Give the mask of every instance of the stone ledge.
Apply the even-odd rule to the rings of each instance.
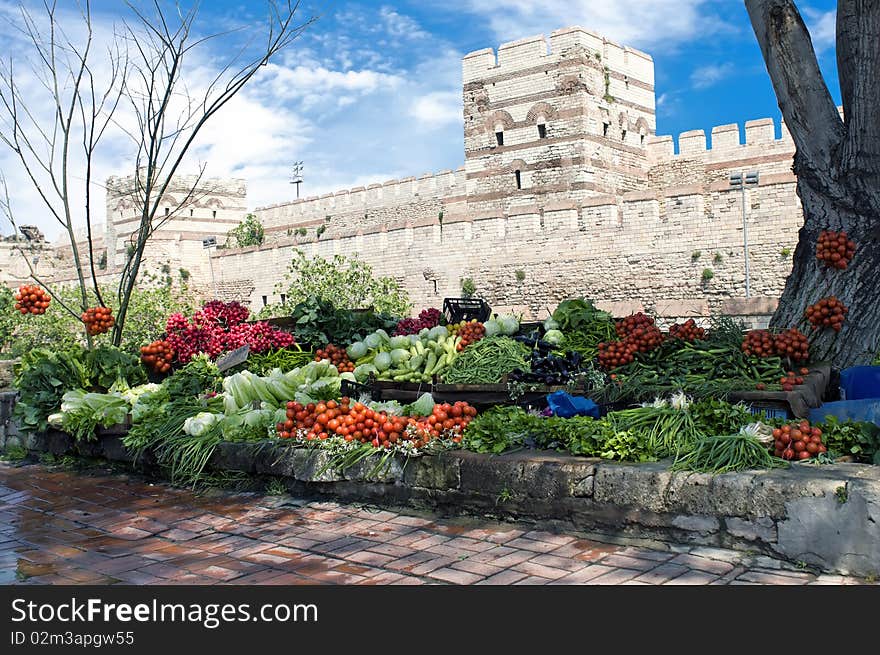
[[[669,472],[668,463],[631,464],[531,451],[492,456],[456,451],[404,460],[394,459],[387,468],[377,471],[378,456],[341,471],[326,470],[327,456],[323,452],[270,441],[258,443],[222,443],[210,461],[210,468],[283,477],[292,493],[390,505],[430,508],[445,514],[478,513],[511,518],[555,522],[583,531],[754,551],[794,562],[805,562],[827,571],[866,576],[880,572],[880,467],[855,464],[816,466],[796,465],[786,470],[754,471],[716,475]],[[117,434],[106,434],[87,444],[76,444],[70,436],[57,431],[23,436],[7,429],[0,431],[0,447],[25,446],[29,451],[100,456],[116,461],[132,461]],[[847,493],[842,503],[840,489]]]

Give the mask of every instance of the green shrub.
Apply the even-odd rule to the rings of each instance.
[[[227,235],[228,240],[232,240],[237,247],[246,247],[263,245],[264,237],[264,228],[260,222],[254,214],[247,214],[245,219],[235,228],[229,231]]]

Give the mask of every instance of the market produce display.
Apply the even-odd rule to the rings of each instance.
[[[797,459],[803,460],[828,451],[822,440],[822,429],[811,425],[809,421],[804,420],[797,423],[784,425],[773,430],[772,435],[774,439],[774,456],[787,460]]]
[[[464,322],[448,326],[449,333],[460,337],[460,341],[457,346],[457,350],[462,351],[469,345],[478,341],[487,335],[487,328],[485,324],[478,322],[475,318],[470,321]],[[490,336],[501,333],[501,329],[500,324],[489,322]]]
[[[21,285],[13,297],[15,302],[14,309],[22,314],[27,314],[40,315],[44,314],[51,301],[49,294],[41,287],[34,285]]]
[[[323,348],[318,349],[315,353],[314,361],[320,361],[326,359],[337,368],[338,372],[354,372],[355,366],[346,353],[346,349],[332,344],[328,344]]]
[[[394,332],[394,336],[407,336],[413,334],[417,334],[423,329],[430,329],[439,325],[441,318],[441,311],[435,308],[428,308],[420,312],[418,318],[406,318],[402,319],[398,322]]]

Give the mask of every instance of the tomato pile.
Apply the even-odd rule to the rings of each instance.
[[[170,370],[175,354],[173,349],[167,341],[157,340],[146,346],[141,347],[141,360],[145,367],[150,368],[158,373],[166,373]]]
[[[475,318],[468,322],[463,322],[454,327],[453,331],[463,338],[457,347],[457,351],[462,351],[466,347],[484,338],[485,334],[485,329],[484,324],[479,322]]]
[[[829,230],[823,230],[820,234],[818,239],[816,253],[816,258],[827,266],[843,270],[847,268],[848,264],[852,259],[857,246],[853,240],[849,239],[845,231],[838,232]]]
[[[14,308],[22,314],[29,314],[40,315],[44,314],[51,301],[49,294],[41,287],[34,285],[22,285],[14,295],[15,304]]]
[[[634,345],[626,340],[622,341],[604,342],[598,344],[598,353],[597,357],[601,366],[607,370],[631,363],[634,359],[634,355],[637,351]]]
[[[619,337],[624,338],[631,334],[638,328],[647,329],[655,326],[655,320],[641,312],[626,317],[616,323],[616,330]]]
[[[698,327],[693,319],[689,319],[683,324],[673,324],[669,329],[669,337],[691,342],[705,339],[706,334],[705,329]]]
[[[822,442],[822,431],[816,427],[812,427],[809,421],[803,420],[798,423],[788,424],[773,430],[774,444],[774,456],[789,460],[804,460],[818,454],[827,452],[827,448]]]
[[[333,400],[305,405],[291,401],[286,404],[286,422],[276,424],[276,430],[280,438],[299,438],[307,441],[324,440],[334,436],[340,436],[346,441],[357,441],[365,444],[370,443],[377,448],[391,448],[400,442],[409,441],[417,448],[426,445],[431,439],[447,437],[458,443],[463,430],[477,414],[476,409],[463,401],[452,404],[437,404],[429,417],[406,417],[390,415],[383,411],[375,411],[360,402],[351,403],[350,398],[344,397],[338,402]]]
[[[831,327],[836,331],[840,332],[845,316],[849,310],[836,296],[832,296],[819,300],[816,304],[809,306],[804,313],[815,330],[824,327]]]
[[[418,318],[404,318],[399,321],[394,332],[394,336],[405,336],[418,333],[425,328],[430,329],[440,324],[441,312],[435,308],[428,308],[420,312]]]
[[[335,366],[340,373],[349,372],[353,372],[355,368],[354,364],[348,356],[345,348],[339,347],[333,344],[328,344],[325,348],[317,350],[315,354],[315,361],[321,361],[326,358]]]
[[[809,344],[806,336],[794,327],[775,335],[767,330],[752,330],[747,332],[742,343],[742,350],[746,355],[767,358],[776,356],[787,357],[794,361],[806,361],[809,357]]]
[[[89,335],[93,336],[105,333],[113,327],[115,320],[112,314],[112,310],[108,307],[99,306],[89,308],[81,314],[81,319],[86,326],[86,330]]]
[[[788,371],[785,376],[780,378],[779,383],[782,387],[782,391],[793,391],[794,387],[795,386],[804,384],[804,379],[803,375],[809,374],[809,369],[803,367],[800,371],[801,375],[797,375],[794,371]]]

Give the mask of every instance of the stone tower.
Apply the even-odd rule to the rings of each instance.
[[[646,181],[646,145],[656,128],[653,59],[647,54],[617,44],[583,28],[573,27],[553,32],[548,43],[542,35],[500,45],[496,54],[491,48],[470,53],[463,59],[465,164],[469,213],[504,210],[533,205],[544,206],[555,201],[576,202],[598,195],[615,195],[635,189]]]

